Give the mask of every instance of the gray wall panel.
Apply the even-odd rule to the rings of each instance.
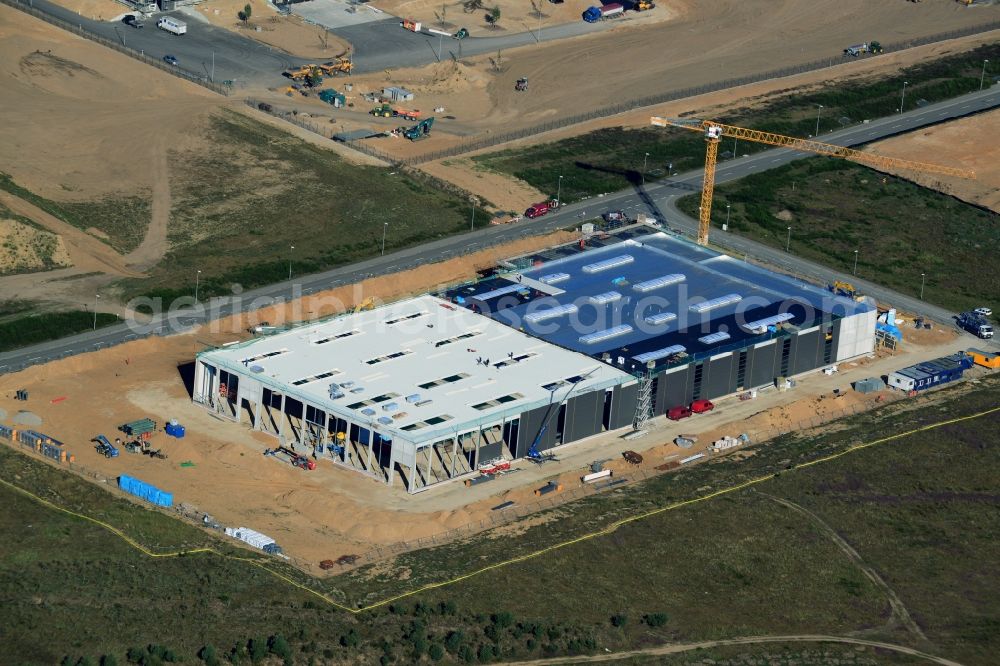
[[[734,364],[734,356],[731,354],[722,358],[718,358],[706,363],[706,374],[703,378],[702,387],[702,397],[708,399],[716,398],[732,393],[735,389],[732,382],[732,376]]]
[[[808,333],[797,335],[796,340],[797,344],[794,344],[789,370],[790,376],[818,368],[822,363],[822,338],[819,331],[813,331]]]
[[[532,444],[539,433],[547,410],[547,406],[534,409],[521,414],[518,434],[517,457],[521,458],[525,457]]]
[[[594,391],[571,398],[568,402],[568,410],[563,442],[567,443],[585,438],[601,431],[601,401],[604,395],[604,391]]]
[[[777,374],[778,351],[780,347],[780,340],[774,343],[752,349],[748,359],[747,387],[758,387],[772,383]]]
[[[635,416],[638,394],[638,384],[636,383],[626,386],[619,386],[615,387],[612,407],[611,422],[611,429],[613,430],[625,427],[631,424]]]

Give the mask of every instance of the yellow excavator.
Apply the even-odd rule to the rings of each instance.
[[[370,310],[374,308],[375,304],[375,299],[372,297],[368,297],[356,305],[352,313],[356,313],[363,310]]]

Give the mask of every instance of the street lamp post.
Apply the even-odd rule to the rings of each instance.
[[[384,257],[386,236],[387,232],[388,222],[384,222],[383,230],[383,234],[381,244],[381,256],[382,254]]]
[[[982,91],[984,86],[985,73],[986,67],[989,62],[989,59],[984,59],[983,64],[981,76],[980,87],[980,91]]]
[[[859,250],[856,249],[854,252],[854,264],[853,275],[857,276],[857,268],[858,262]]]
[[[99,304],[100,294],[96,294],[94,314],[93,321],[93,330],[97,331],[96,330],[97,319],[97,315]]]
[[[921,282],[920,295],[920,299],[923,300],[924,295],[925,277],[925,273],[921,273]]]
[[[195,303],[198,303],[199,286],[200,282],[200,276],[201,270],[197,270],[196,275],[196,280],[195,299]]]
[[[786,253],[788,253],[790,249],[790,236],[792,227],[788,225],[787,230],[786,249]]]
[[[644,158],[642,176],[642,183],[644,186],[645,182],[645,178],[647,167],[647,163],[649,155],[648,151],[647,153],[644,154]]]
[[[669,162],[668,165],[668,176],[671,176],[672,174],[672,162]]]
[[[295,247],[293,244],[291,247],[290,245],[289,267],[289,274],[288,279],[291,280],[292,278],[292,251],[294,251]]]
[[[814,136],[818,137],[819,132],[819,128],[820,118],[821,112],[824,107],[821,103],[816,105],[818,107],[817,114],[816,125],[815,129]]]
[[[727,231],[730,219],[730,214],[731,204],[727,203],[726,206],[726,210],[727,210],[725,227]]]
[[[474,231],[475,206],[475,198],[471,199],[472,207],[470,225],[470,231]]]
[[[904,81],[903,84],[901,97],[900,114],[902,114],[904,110],[905,104],[905,92],[908,82]]]
[[[558,205],[561,206],[561,182],[564,176],[560,175],[558,177],[557,192],[557,196],[556,200]]]

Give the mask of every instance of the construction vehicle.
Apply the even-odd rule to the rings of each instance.
[[[883,53],[883,48],[879,41],[872,41],[846,47],[843,51],[843,56],[860,57],[861,55],[868,54],[876,55]]]
[[[538,450],[537,445],[537,440],[541,438],[542,430],[536,440],[529,449],[526,456],[529,461],[540,465],[550,461],[555,461],[556,459],[555,455],[550,453],[543,453]]]
[[[287,458],[288,462],[294,466],[304,470],[314,470],[316,467],[316,463],[305,456],[298,454],[285,446],[280,446],[274,449],[264,449],[263,456],[271,456],[275,457],[280,456]]]
[[[426,138],[429,134],[434,121],[434,117],[429,117],[411,128],[403,130],[403,135],[408,139],[412,141],[417,141]]]
[[[295,81],[300,81],[310,87],[316,87],[322,84],[324,70],[315,64],[304,65],[294,70],[286,70],[283,75]]]
[[[850,159],[860,164],[882,170],[899,169],[974,179],[976,174],[971,170],[944,166],[891,157],[811,140],[802,139],[705,120],[683,119],[672,119],[653,116],[650,124],[657,127],[677,127],[702,133],[706,141],[706,156],[703,178],[700,213],[697,241],[699,245],[707,245],[710,227],[716,165],[719,143],[723,137],[749,141],[832,157]]]
[[[369,310],[374,308],[375,303],[375,299],[372,297],[368,297],[356,305],[352,313],[356,313],[362,310]]]
[[[598,7],[594,6],[590,7],[582,13],[583,20],[589,23],[595,23],[602,19],[620,16],[624,13],[624,5],[617,3],[611,3]]]
[[[989,339],[993,337],[993,330],[992,326],[987,318],[973,311],[969,311],[958,314],[957,321],[959,327],[973,334],[982,339]]]
[[[452,37],[457,40],[461,40],[469,36],[469,32],[466,28],[462,28],[452,35]]]
[[[650,10],[656,7],[655,3],[650,0],[640,0],[635,3],[632,9],[638,12]]]
[[[621,226],[629,224],[630,219],[624,211],[613,211],[602,214],[602,219],[610,226]]]
[[[827,289],[836,295],[854,299],[855,300],[861,300],[863,296],[852,284],[844,281],[837,281],[827,285]]]
[[[118,457],[120,451],[113,445],[109,441],[104,435],[100,434],[90,441],[94,441],[97,442],[96,447],[96,451],[100,454],[108,458]]]
[[[421,114],[419,110],[409,110],[398,107],[394,107],[386,102],[370,110],[370,114],[379,117],[401,117],[407,120],[418,120]]]
[[[528,91],[528,80],[525,76],[517,80],[515,86],[515,91]]]
[[[339,74],[351,74],[353,68],[353,64],[352,60],[346,59],[339,59],[335,62],[333,61],[327,62],[317,66],[323,73],[329,76],[333,76]]]

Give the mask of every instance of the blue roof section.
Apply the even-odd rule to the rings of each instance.
[[[716,353],[776,336],[774,328],[759,333],[746,329],[743,324],[789,315],[787,323],[807,328],[824,320],[870,311],[874,306],[834,295],[824,289],[758,267],[665,233],[650,233],[592,249],[574,251],[568,246],[548,255],[559,257],[543,263],[536,259],[532,268],[453,289],[447,296],[457,302],[556,345],[598,357],[605,353],[629,359],[677,345],[685,347],[689,356]],[[550,312],[556,307],[559,316],[525,317],[535,312]],[[548,278],[556,273],[563,279],[553,284]],[[606,337],[598,334],[612,329],[619,334]],[[608,298],[611,293],[621,294],[621,298]]]

